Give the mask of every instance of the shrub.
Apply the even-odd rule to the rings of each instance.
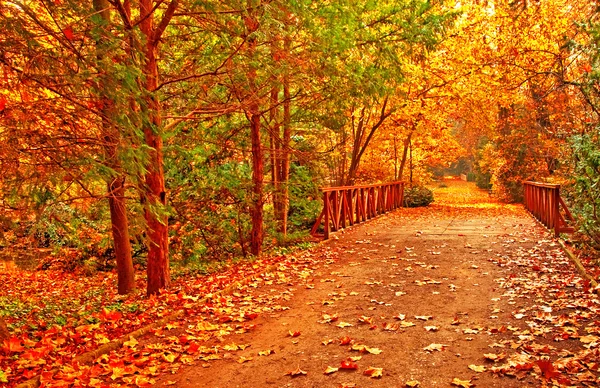
[[[572,209],[578,220],[578,224],[582,231],[588,235],[592,241],[592,245],[598,250],[600,247],[600,176],[598,172],[600,169],[600,129],[591,133],[573,137],[572,144],[576,162],[574,174],[575,179],[573,187],[573,198]]]
[[[423,186],[415,186],[405,189],[404,194],[404,207],[418,207],[427,206],[434,201],[433,192],[427,188]]]

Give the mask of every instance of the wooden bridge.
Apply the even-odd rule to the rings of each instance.
[[[328,239],[331,233],[352,225],[357,224],[402,207],[404,199],[404,182],[399,181],[384,184],[334,187],[322,188],[323,198],[323,208],[311,231],[311,235]],[[575,229],[566,222],[574,222],[574,218],[560,195],[560,185],[526,181],[524,185],[524,204],[526,209],[538,220],[548,228],[558,237],[561,233],[573,233]],[[324,226],[321,234],[320,225]]]

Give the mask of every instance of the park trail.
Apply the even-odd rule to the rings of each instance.
[[[156,386],[229,388],[234,387],[449,387],[598,386],[598,304],[598,300],[574,269],[551,234],[541,226],[519,205],[500,204],[469,182],[451,181],[434,188],[436,201],[426,208],[402,209],[337,233],[329,240],[256,278],[210,309],[210,319],[204,321],[213,335],[202,353],[172,374],[161,375]],[[238,311],[253,319],[237,326],[227,319]]]

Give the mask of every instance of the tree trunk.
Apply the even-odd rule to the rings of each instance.
[[[154,24],[153,5],[153,0],[140,0],[140,11],[141,19],[140,28],[146,40],[144,55],[145,63],[143,69],[146,98],[144,109],[150,124],[143,127],[145,142],[150,149],[145,178],[146,187],[143,194],[145,209],[144,215],[146,223],[148,243],[147,275],[148,279],[147,295],[156,294],[159,290],[169,286],[170,280],[168,249],[168,217],[163,213],[166,205],[166,193],[164,176],[163,153],[163,143],[161,131],[162,121],[160,110],[160,102],[155,92],[158,85],[158,46],[162,33],[168,24],[174,13],[178,4],[177,0],[171,1],[160,22],[155,28]]]
[[[10,332],[9,334],[8,328],[4,320],[4,318],[0,317],[0,344],[5,340],[9,338],[10,336]]]
[[[251,107],[250,112],[252,155],[253,175],[252,173],[253,187],[253,199],[252,218],[251,241],[251,253],[256,256],[260,256],[264,235],[264,228],[263,221],[264,217],[263,210],[263,201],[264,170],[263,153],[260,132],[261,127],[260,120],[260,115],[258,107],[258,103],[254,102]]]
[[[271,131],[270,135],[271,155],[271,175],[273,187],[273,210],[274,218],[278,224],[278,231],[280,228],[280,222],[282,217],[282,213],[281,182],[280,162],[281,154],[280,123],[279,125],[277,114],[279,101],[278,96],[279,91],[277,86],[273,86],[271,93],[271,108],[270,113]]]
[[[290,153],[291,141],[291,99],[289,74],[284,74],[284,83],[283,87],[284,95],[283,108],[284,112],[283,123],[283,136],[281,150],[281,159],[280,178],[279,180],[281,188],[281,218],[280,231],[285,237],[287,234],[289,203],[289,189],[290,167],[291,151]],[[284,44],[284,51],[289,52],[291,45],[291,40],[287,37]]]
[[[402,180],[403,179],[403,175],[404,169],[405,168],[408,154],[409,146],[411,142],[413,131],[411,130],[406,138],[403,143],[403,148],[402,157],[398,173],[398,180]]]
[[[135,289],[135,278],[131,251],[131,247],[125,199],[124,177],[118,177],[108,184],[109,206],[110,210],[111,224],[117,266],[118,280],[118,294],[127,294]]]
[[[102,131],[105,142],[104,150],[106,157],[106,165],[119,175],[107,182],[107,188],[114,248],[116,258],[118,278],[118,294],[127,294],[134,290],[135,282],[128,223],[128,218],[126,209],[124,184],[125,180],[118,157],[118,146],[120,142],[120,136],[118,130],[110,120],[115,115],[111,108],[112,104],[102,104]],[[110,5],[108,0],[93,0],[94,9],[106,22],[110,22]],[[103,100],[108,99],[106,92],[97,97]],[[103,41],[99,40],[96,44],[101,47]],[[103,53],[99,53],[98,59],[102,59]],[[101,78],[99,84],[106,85]]]

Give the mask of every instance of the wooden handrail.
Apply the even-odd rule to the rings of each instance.
[[[316,221],[311,231],[312,236],[317,236],[319,228],[322,222],[324,226],[323,238],[328,239],[331,232],[362,222],[402,206],[404,191],[404,182],[393,182],[385,184],[348,186],[321,188],[323,195],[323,209]]]
[[[561,233],[574,233],[574,228],[567,225],[567,221],[574,221],[573,217],[560,195],[560,185],[535,182],[524,182],[524,201],[526,209],[537,219],[543,224],[551,230],[553,230],[556,237]],[[561,208],[565,215],[561,214]]]

